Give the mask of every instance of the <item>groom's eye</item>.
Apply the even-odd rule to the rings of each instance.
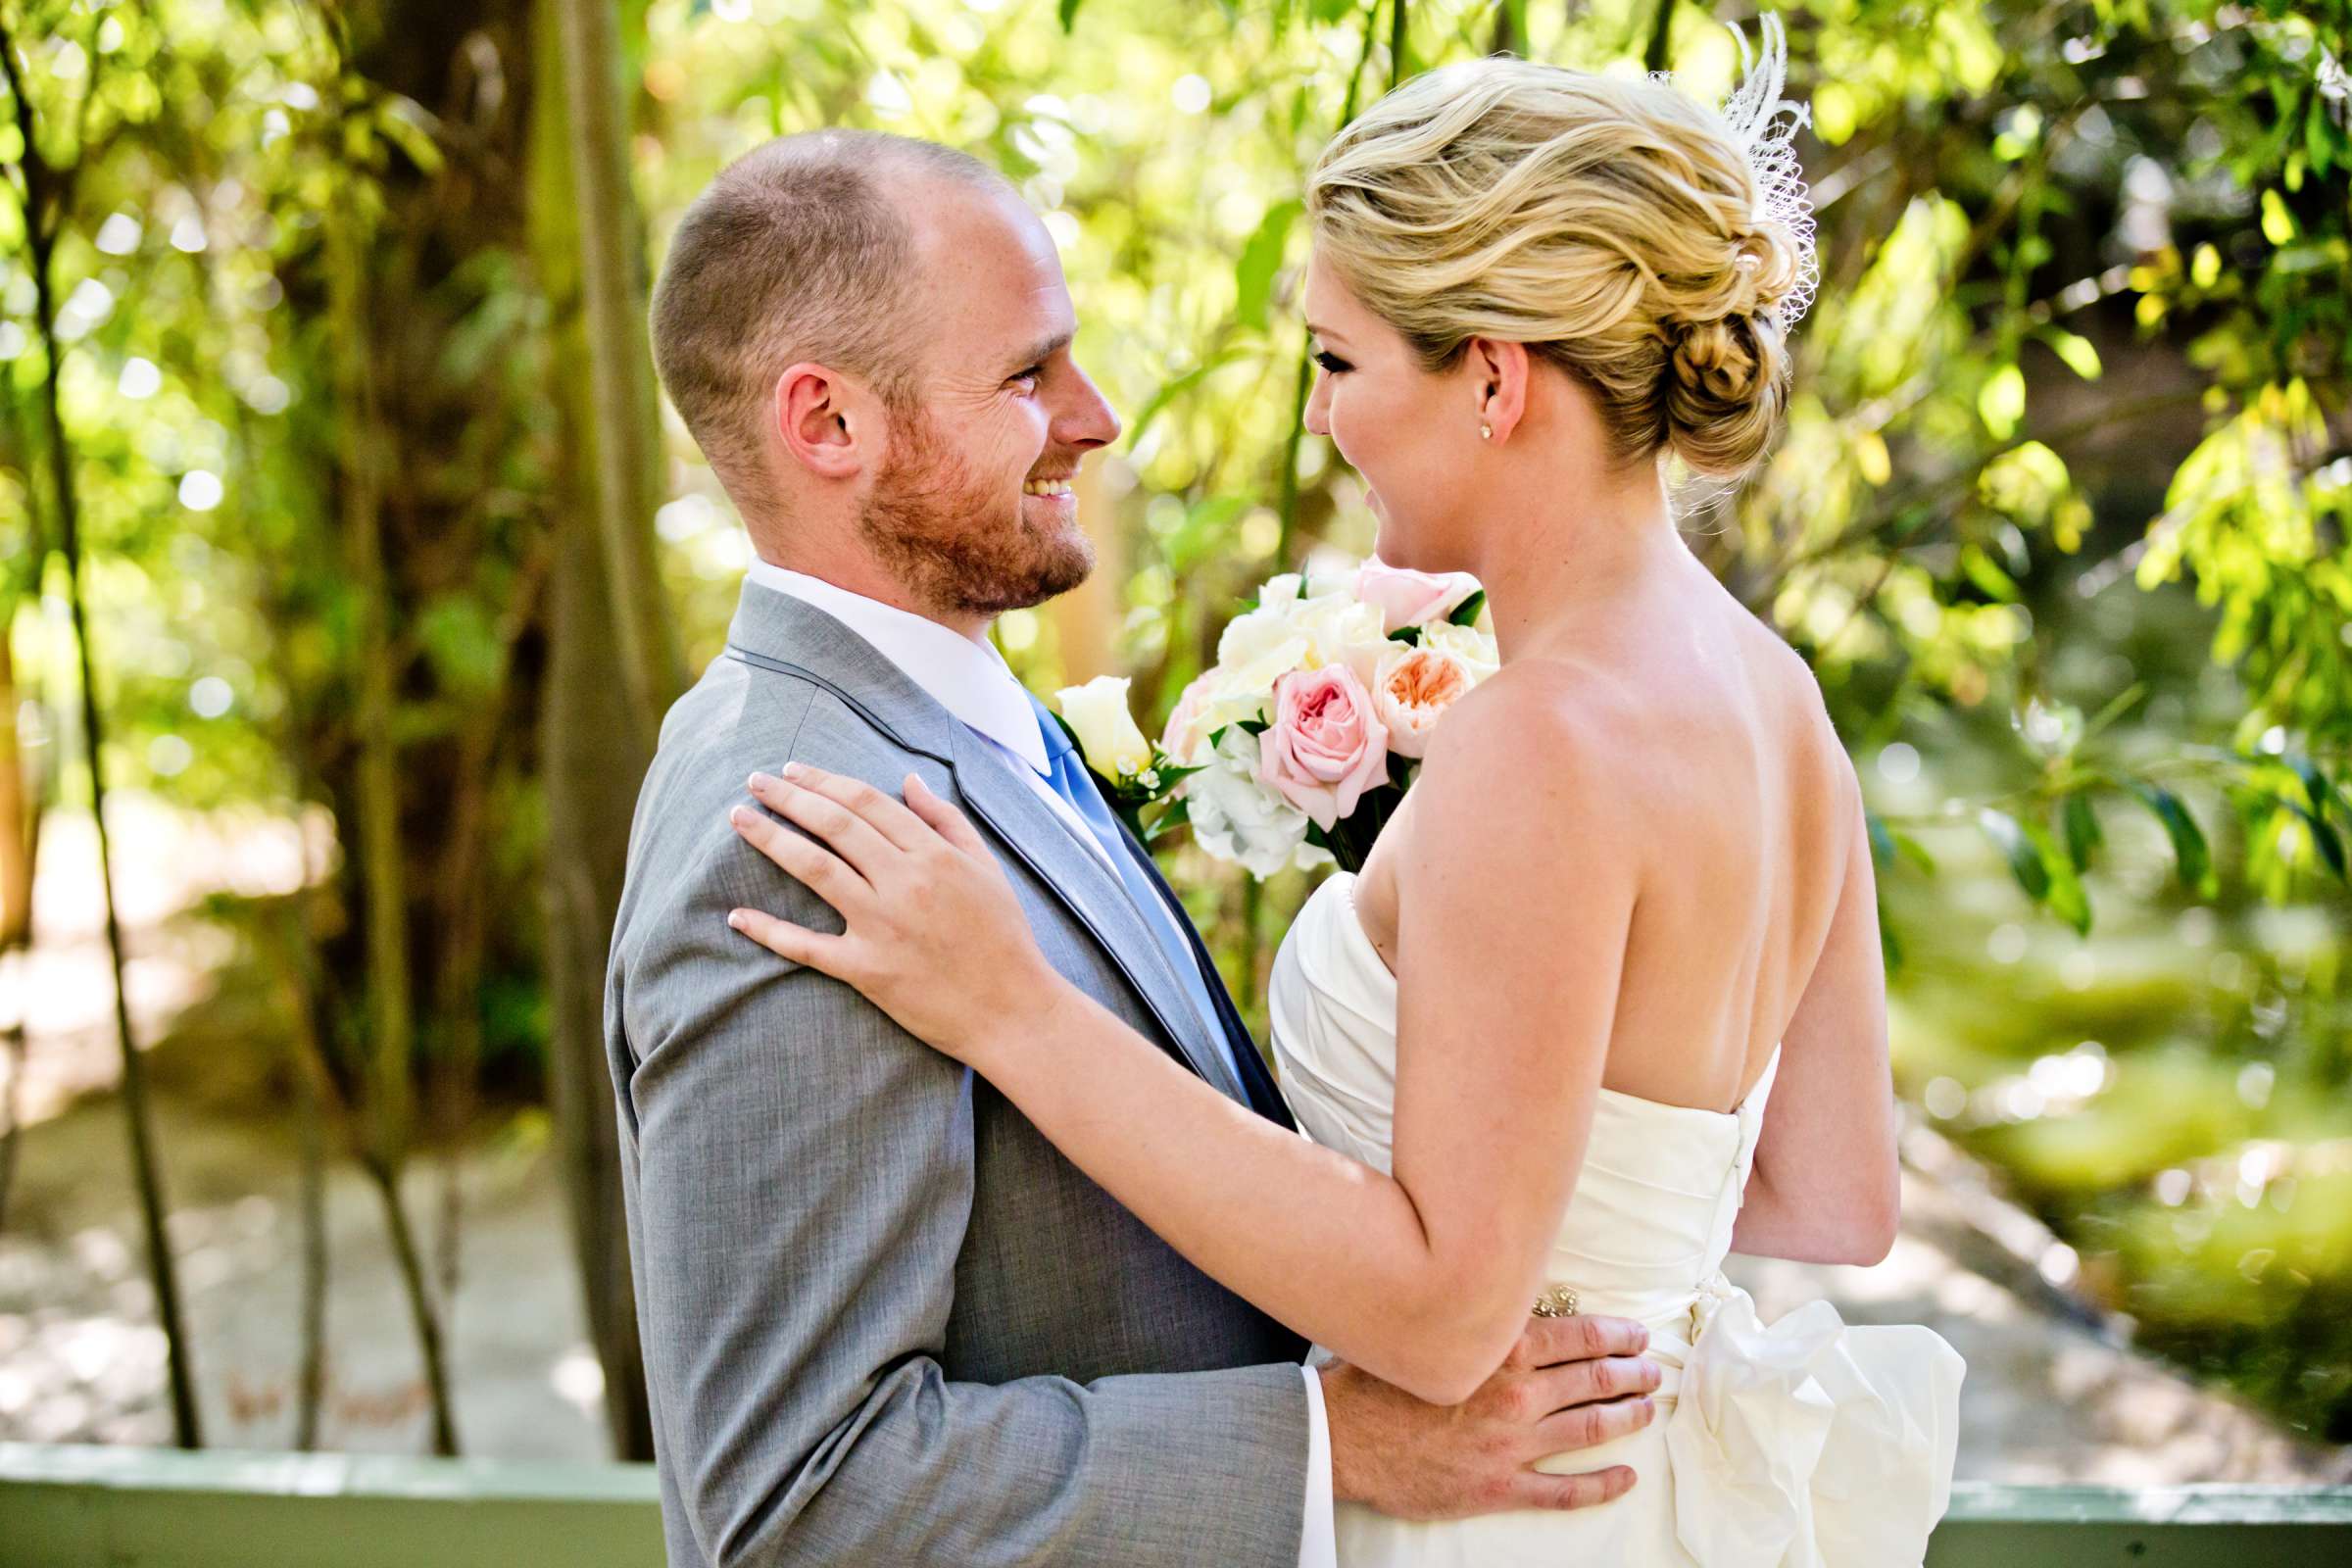
[[[1312,357],[1315,363],[1328,373],[1336,375],[1351,369],[1351,365],[1326,350],[1317,350]]]
[[[1007,384],[1026,382],[1033,388],[1042,377],[1044,366],[1040,364],[1017,372],[1009,378]]]

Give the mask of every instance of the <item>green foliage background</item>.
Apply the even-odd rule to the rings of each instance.
[[[1786,6],[1824,262],[1788,433],[1766,470],[1736,496],[1688,492],[1694,549],[1812,662],[1872,791],[1898,995],[1898,1072],[1927,1121],[2000,1165],[2066,1241],[2042,1270],[2189,1363],[2234,1379],[2311,1434],[2352,1442],[2352,928],[2344,886],[2352,729],[2352,303],[2345,0],[1998,0],[1982,6],[1810,0]],[[552,324],[561,292],[527,236],[520,111],[554,42],[523,3],[457,21],[418,5],[311,6],[288,0],[52,1],[5,8],[45,162],[79,169],[55,259],[62,410],[78,485],[112,780],[192,809],[348,812],[367,590],[348,565],[351,474],[383,479],[405,852],[414,862],[425,1073],[465,1026],[483,1036],[466,1070],[528,1099],[547,1026],[533,883],[553,856],[531,725],[546,653],[538,584],[573,498]],[[634,176],[657,261],[667,225],[723,162],[769,136],[828,123],[868,124],[972,149],[1014,177],[1058,239],[1083,324],[1076,352],[1128,422],[1098,490],[1119,665],[1155,718],[1259,579],[1319,550],[1361,555],[1372,538],[1359,488],[1320,438],[1302,437],[1299,176],[1347,112],[1418,68],[1497,48],[1590,70],[1665,66],[1702,98],[1730,87],[1753,9],[1630,0],[1273,0],[1172,6],[1140,0],[658,0],[625,8]],[[38,392],[49,369],[24,241],[41,194],[15,116],[0,118],[0,614],[30,708],[26,763],[52,801],[87,802],[88,781],[58,720],[74,699]],[[722,496],[668,414],[669,498],[656,517],[664,586],[695,669],[716,650],[747,550]],[[1180,846],[1170,861],[1246,999],[1303,886],[1244,887]],[[321,1012],[331,1039],[365,1037],[357,869],[323,867]],[[1089,673],[1066,620],[1047,610],[1002,622],[1006,654],[1041,690]],[[472,971],[440,963],[443,920],[468,898],[505,909]],[[338,311],[327,239],[343,223],[363,250],[367,314]]]

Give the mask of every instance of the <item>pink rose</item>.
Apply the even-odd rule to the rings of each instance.
[[[1478,581],[1467,573],[1454,572],[1435,575],[1388,565],[1375,559],[1363,563],[1354,585],[1356,598],[1381,610],[1388,633],[1444,619],[1480,589]]]
[[[1275,687],[1275,723],[1261,735],[1258,779],[1327,831],[1354,810],[1363,793],[1387,781],[1388,729],[1374,711],[1364,685],[1343,664],[1327,664],[1317,669],[1294,671],[1281,676]]]
[[[1470,670],[1457,657],[1432,647],[1401,649],[1385,660],[1373,691],[1373,711],[1388,729],[1390,749],[1409,759],[1424,757],[1430,734],[1448,708],[1473,686]]]

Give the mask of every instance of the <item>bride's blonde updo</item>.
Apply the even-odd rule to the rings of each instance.
[[[1629,462],[1669,446],[1695,473],[1743,476],[1763,455],[1780,429],[1789,373],[1788,330],[1809,302],[1816,278],[1809,213],[1788,139],[1803,113],[1778,101],[1784,44],[1768,17],[1765,55],[1722,111],[1702,106],[1662,79],[1624,79],[1500,57],[1433,70],[1389,94],[1336,136],[1311,173],[1305,198],[1319,254],[1368,309],[1400,333],[1432,371],[1451,368],[1472,337],[1518,342],[1575,376],[1592,393],[1618,457]]]

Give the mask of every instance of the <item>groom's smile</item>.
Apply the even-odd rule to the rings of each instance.
[[[914,408],[893,412],[893,451],[867,504],[864,532],[870,545],[918,578],[939,608],[963,615],[990,615],[1039,603],[1076,586],[1093,567],[1093,548],[1079,524],[1072,481],[1085,452],[1116,438],[1121,424],[1070,354],[1076,319],[1053,239],[1034,213],[1010,191],[954,187],[926,194],[920,209],[925,373],[914,388]],[[903,452],[898,424],[907,424]]]

